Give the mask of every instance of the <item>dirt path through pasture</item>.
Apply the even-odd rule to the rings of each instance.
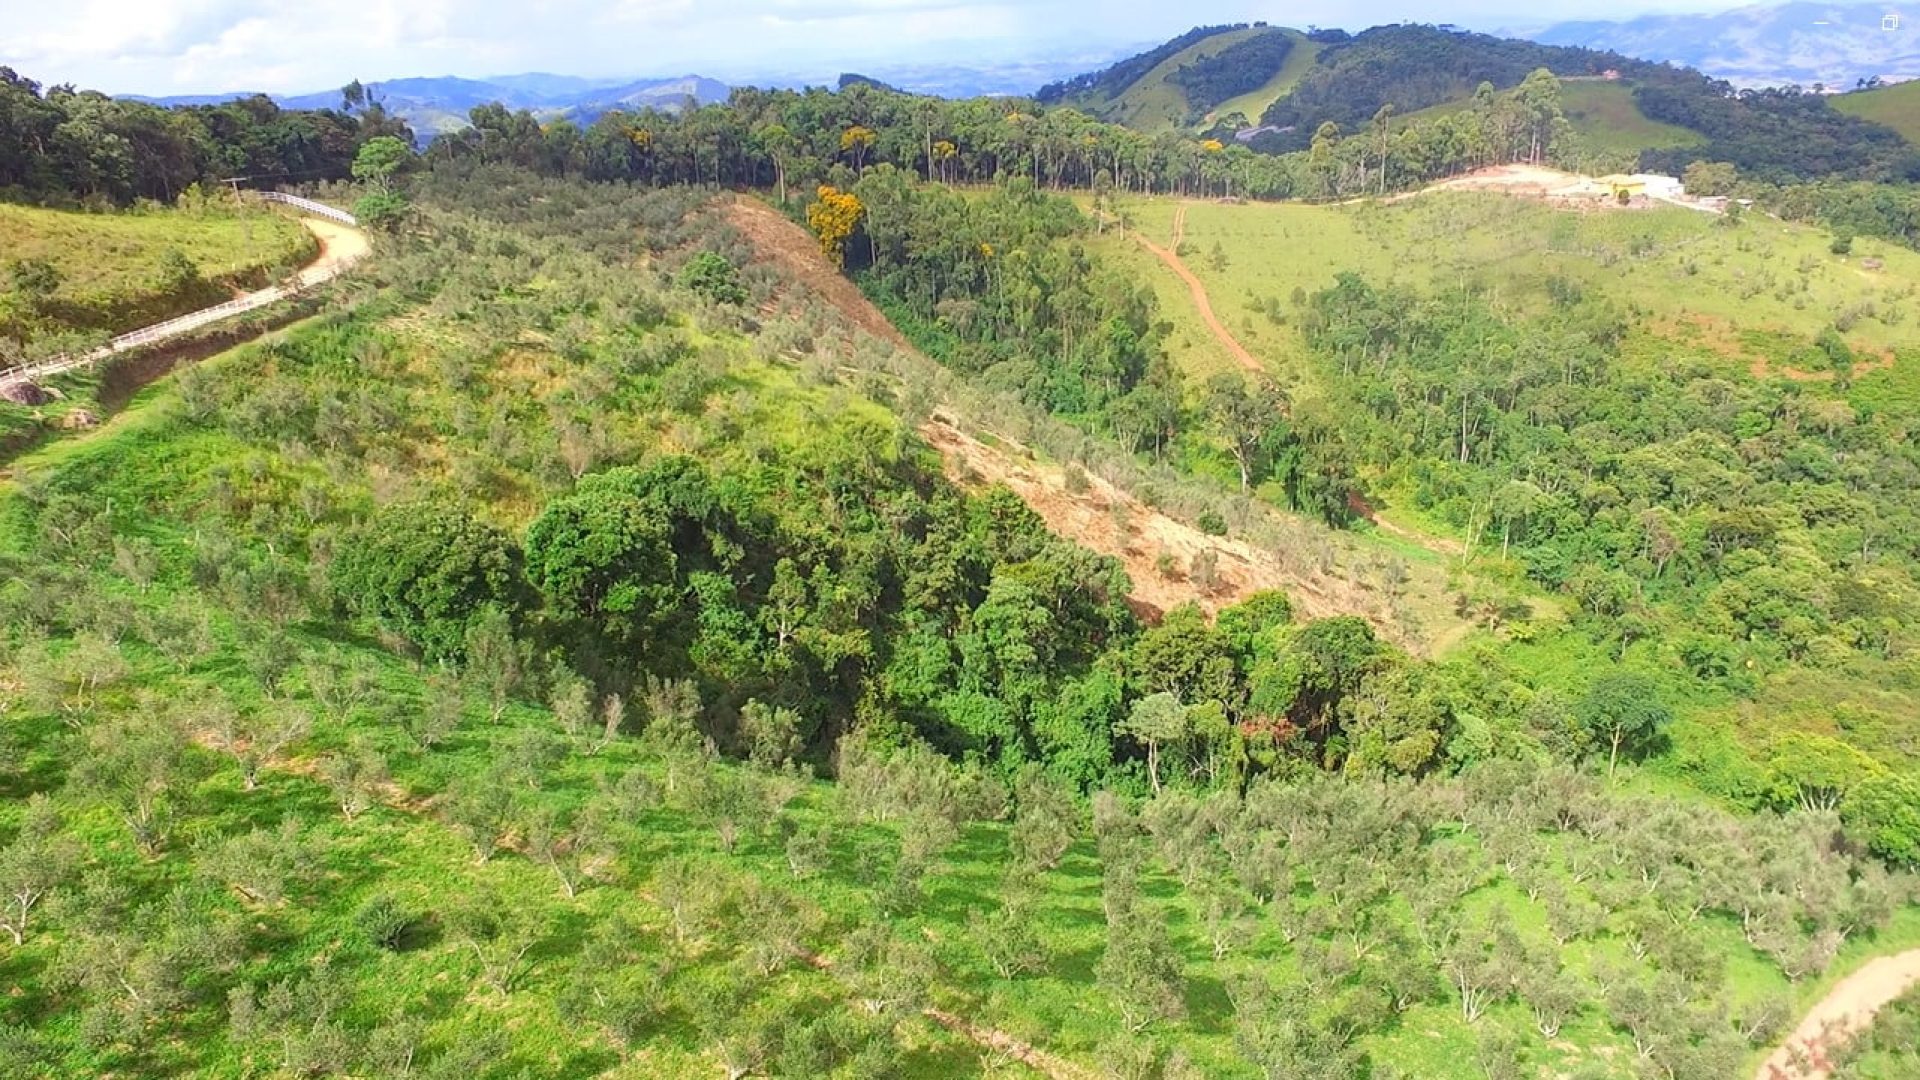
[[[964,424],[958,416],[936,415],[918,431],[941,456],[944,473],[959,485],[1004,484],[1034,510],[1053,533],[1123,563],[1131,582],[1130,604],[1148,618],[1190,601],[1211,613],[1262,591],[1285,591],[1303,616],[1315,618],[1345,615],[1363,616],[1383,637],[1423,653],[1427,643],[1414,639],[1395,613],[1392,597],[1340,572],[1308,544],[1274,550],[1226,537],[1212,536],[1147,504],[1133,494],[1091,473],[1070,477],[1066,467],[1037,460],[1021,446],[980,437],[978,418]],[[799,287],[813,302],[833,309],[848,325],[910,351],[912,346],[853,283],[825,260],[808,232],[759,201],[736,197],[723,206],[722,211],[765,261],[779,266],[782,279]]]
[[[1139,244],[1162,261],[1187,285],[1195,307],[1212,333],[1238,364],[1251,373],[1265,375],[1266,369],[1233,335],[1215,313],[1204,285],[1181,260],[1177,252],[1184,239],[1186,205],[1176,208],[1173,226],[1172,248],[1161,247],[1137,232],[1131,234]]]
[[[1186,283],[1196,309],[1217,340],[1246,371],[1257,376],[1267,376],[1267,369],[1232,334],[1215,313],[1205,286],[1177,254],[1185,236],[1187,206],[1183,204],[1176,208],[1173,220],[1171,248],[1163,248],[1136,232],[1131,234],[1140,245],[1155,255]],[[1384,520],[1364,497],[1355,491],[1349,495],[1349,508],[1383,532],[1446,556],[1465,557],[1466,546],[1455,540],[1433,536]]]
[[[1829,1053],[1869,1027],[1877,1013],[1920,982],[1920,949],[1876,958],[1845,978],[1808,1012],[1790,1037],[1768,1058],[1755,1075],[1755,1080],[1827,1080],[1834,1072]]]

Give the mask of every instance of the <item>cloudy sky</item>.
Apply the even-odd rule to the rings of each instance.
[[[412,75],[482,76],[537,71],[608,77],[670,76],[695,72],[734,81],[787,73],[825,78],[841,70],[909,63],[987,64],[1031,59],[1040,55],[1099,56],[1123,46],[1167,39],[1196,24],[1266,19],[1282,25],[1363,26],[1406,20],[1455,22],[1480,28],[1536,24],[1561,18],[1617,17],[1644,10],[1695,10],[1731,6],[1724,0],[1644,0],[1609,6],[1594,0],[1549,0],[1543,5],[1511,0],[1298,0],[1283,5],[1266,0],[1167,2],[1163,0],[530,0],[354,0],[343,5],[273,0],[0,0],[0,62],[44,83],[69,82],[113,93],[175,94],[244,90],[299,92],[336,87],[355,77],[370,80]]]

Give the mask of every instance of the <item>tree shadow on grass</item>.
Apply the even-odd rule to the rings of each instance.
[[[1095,969],[1104,952],[1104,947],[1089,947],[1076,949],[1063,949],[1054,952],[1046,973],[1060,980],[1090,987],[1096,982]]]
[[[1002,904],[999,899],[981,891],[960,886],[950,879],[929,882],[919,912],[927,918],[963,925],[971,913],[976,911],[987,914],[998,911]]]
[[[1216,976],[1202,974],[1187,977],[1184,998],[1189,1013],[1188,1024],[1194,1032],[1210,1035],[1230,1034],[1232,1028],[1233,1004],[1223,981]]]

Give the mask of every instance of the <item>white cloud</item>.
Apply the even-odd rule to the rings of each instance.
[[[233,90],[312,91],[359,79],[448,74],[476,77],[536,70],[595,76],[706,74],[738,80],[771,71],[804,71],[825,77],[854,65],[937,61],[960,64],[1029,59],[1046,52],[1074,54],[1168,38],[1196,24],[1267,18],[1280,24],[1358,27],[1408,19],[1511,25],[1496,15],[1519,7],[1511,0],[1302,0],[1282,5],[1269,0],[1197,0],[1174,6],[1162,0],[600,0],[357,0],[341,6],[280,0],[81,0],[67,5],[36,0],[0,0],[0,62],[44,82],[71,82],[116,93],[177,94]],[[1584,13],[1557,1],[1554,15],[1531,10],[1525,22],[1569,16],[1620,18],[1623,12],[1583,0]],[[1644,0],[1640,6],[1690,6],[1699,0]]]

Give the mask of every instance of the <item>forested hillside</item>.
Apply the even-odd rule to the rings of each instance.
[[[263,95],[217,105],[166,108],[61,86],[48,89],[8,68],[0,67],[0,196],[59,202],[88,199],[123,205],[139,197],[170,202],[195,182],[243,177],[254,183],[308,182],[345,178],[360,144],[385,134],[411,140],[411,132],[374,104],[354,111],[285,111]]]
[[[1225,101],[1260,88],[1282,69],[1294,47],[1294,36],[1280,29],[1268,29],[1261,33],[1242,39],[1214,54],[1201,57],[1177,68],[1168,79],[1183,91],[1191,111],[1196,115],[1208,113]]]
[[[553,1075],[965,1075],[999,1068],[973,1040],[1033,1043],[1055,1069],[1151,1076],[1460,1075],[1497,1060],[1618,1076],[1636,1059],[1685,1076],[1735,1073],[1833,964],[1915,938],[1910,882],[1867,855],[1880,819],[1847,818],[1863,846],[1833,847],[1830,810],[1747,816],[1639,788],[1635,762],[1660,753],[1671,718],[1657,682],[1615,673],[1566,697],[1485,650],[1426,665],[1383,645],[1356,619],[1295,622],[1284,596],[1144,627],[1117,600],[1126,584],[1112,565],[1047,534],[1005,493],[961,494],[885,408],[915,395],[912,359],[841,338],[832,313],[791,307],[695,191],[640,192],[446,164],[412,190],[420,222],[374,264],[368,301],[192,370],[106,430],[16,464],[25,481],[0,502],[14,699],[4,726],[8,893],[26,889],[0,969],[33,992],[0,1003],[9,1073]],[[1065,222],[1070,209],[1014,188],[996,214]]]
[[[0,515],[0,1076],[839,1077],[1693,1078],[1748,1075],[1835,981],[1870,958],[1920,948],[1920,501],[1920,344],[1910,323],[1920,255],[1732,210],[1563,210],[1455,191],[1370,200],[1469,167],[1578,154],[1554,73],[1533,63],[1452,112],[1399,121],[1383,94],[1456,84],[1477,38],[1390,27],[1437,50],[1411,74],[1385,70],[1360,125],[1319,121],[1298,154],[1135,131],[1032,100],[937,101],[850,78],[839,92],[738,89],[724,106],[608,113],[584,128],[491,104],[417,156],[379,114],[276,114],[256,104],[102,115],[179,130],[192,154],[149,175],[135,156],[108,186],[74,157],[96,96],[8,83],[17,196],[101,207],[96,235],[208,209],[198,191],[165,210],[110,206],[218,176],[231,156],[323,171],[313,195],[363,212],[374,256],[302,302],[320,314],[197,364],[157,355],[50,385],[126,379],[109,416],[9,459]],[[1819,106],[1715,97],[1721,119],[1760,108],[1808,145],[1764,150],[1853,178],[1777,189],[1728,126],[1693,181],[1891,223],[1907,195],[1877,183],[1879,136],[1822,143]],[[36,210],[21,235],[58,249],[6,269],[29,292],[93,259]],[[1899,1067],[1909,1001],[1845,1065]],[[1047,530],[1049,500],[1104,519],[1121,545]],[[1222,563],[1251,550],[1282,587],[1226,594]],[[1194,604],[1139,606],[1128,568],[1178,584]],[[1237,332],[1255,347],[1209,370],[1192,354]],[[994,484],[953,448],[970,443],[1006,462]],[[1242,85],[1195,62],[1185,72],[1203,95]],[[1220,544],[1176,549],[1144,514]],[[1400,37],[1361,35],[1329,71]],[[38,415],[7,397],[0,422]]]
[[[1247,28],[1246,23],[1197,27],[1157,48],[1115,63],[1104,69],[1042,87],[1035,96],[1040,103],[1049,105],[1058,104],[1075,97],[1093,97],[1111,99],[1119,96],[1155,68],[1174,56],[1213,37]]]
[[[1294,137],[1284,142],[1288,149],[1303,148],[1319,124],[1330,122],[1347,129],[1360,128],[1385,104],[1404,114],[1469,96],[1484,82],[1498,89],[1512,88],[1534,70],[1544,68],[1559,76],[1595,75],[1630,63],[1616,54],[1537,45],[1533,43],[1410,24],[1378,27],[1322,48],[1314,69],[1260,118],[1261,125],[1292,129]]]

